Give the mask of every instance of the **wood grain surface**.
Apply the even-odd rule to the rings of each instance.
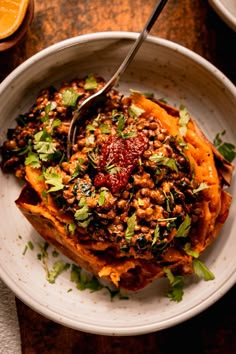
[[[59,353],[84,354],[88,353],[105,354],[171,354],[176,352],[194,354],[231,354],[236,353],[236,288],[234,287],[216,303],[208,309],[194,318],[172,328],[141,336],[125,337],[111,337],[87,334],[64,327],[49,320],[38,314],[16,299],[21,333],[23,354],[55,354]],[[82,34],[94,32],[118,30],[140,32],[155,3],[155,0],[50,0],[36,0],[34,19],[24,39],[15,47],[5,52],[0,53],[0,81],[4,79],[14,68],[31,56],[44,48],[61,40]],[[152,29],[151,34],[176,42],[194,51],[208,60],[220,69],[232,82],[236,84],[236,34],[225,25],[213,11],[206,0],[169,0],[165,9]]]

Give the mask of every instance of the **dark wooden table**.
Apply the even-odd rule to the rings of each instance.
[[[16,299],[22,339],[22,354],[52,354],[63,353],[84,354],[88,353],[105,354],[170,354],[178,352],[184,353],[231,354],[236,353],[236,286],[216,303],[208,309],[194,318],[172,328],[155,333],[130,337],[110,337],[88,334],[66,328],[47,319],[38,314]],[[4,79],[12,70],[25,60],[42,49],[61,40],[74,36],[87,33],[112,30],[131,31],[140,32],[155,3],[155,0],[92,0],[41,0],[35,2],[35,16],[27,35],[18,45],[4,53],[0,53],[0,81]],[[152,30],[150,34],[174,41],[196,52],[217,66],[235,85],[236,81],[236,34],[229,29],[218,17],[209,6],[207,0],[169,0],[167,6]]]

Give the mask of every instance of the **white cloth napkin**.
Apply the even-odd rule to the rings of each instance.
[[[15,301],[15,297],[11,290],[3,283],[0,278],[0,354],[21,354],[21,345],[19,325]]]

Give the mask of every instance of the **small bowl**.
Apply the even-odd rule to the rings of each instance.
[[[0,52],[6,51],[7,50],[11,48],[21,41],[21,40],[25,35],[29,27],[32,22],[34,14],[34,0],[30,0],[29,3],[24,19],[17,31],[15,32],[10,36],[2,40],[0,40]]]
[[[215,275],[215,280],[206,282],[188,278],[182,302],[176,303],[165,296],[168,288],[168,279],[157,280],[141,291],[128,294],[128,300],[121,300],[115,296],[112,302],[106,289],[95,292],[79,291],[70,280],[69,271],[61,273],[55,284],[51,285],[45,280],[45,272],[37,256],[37,244],[44,242],[23,217],[14,203],[22,187],[14,176],[5,175],[0,171],[1,198],[0,263],[0,275],[3,280],[21,300],[36,311],[56,322],[75,329],[87,332],[106,335],[137,335],[156,331],[173,326],[196,315],[210,306],[222,296],[236,283],[236,244],[235,240],[236,226],[236,198],[233,198],[230,214],[220,235],[201,257],[204,262]],[[184,105],[196,120],[209,139],[213,140],[216,134],[225,130],[225,139],[236,145],[235,127],[236,115],[235,107],[236,97],[236,88],[217,68],[195,53],[175,43],[155,37],[149,36],[138,52],[134,60],[120,80],[118,90],[124,94],[129,94],[130,89],[154,93],[156,98],[163,98],[172,105],[177,106]],[[137,33],[121,32],[102,32],[71,38],[45,49],[27,60],[13,71],[0,85],[0,105],[1,109],[0,124],[0,144],[5,140],[8,127],[15,127],[15,119],[18,115],[27,111],[33,104],[39,91],[43,88],[53,85],[57,87],[62,82],[92,73],[109,79],[124,58],[137,37]],[[22,253],[29,240],[35,245],[35,249]],[[236,183],[234,178],[230,190],[232,195],[236,195]]]

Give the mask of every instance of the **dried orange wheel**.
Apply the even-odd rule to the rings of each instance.
[[[18,29],[22,22],[25,16],[29,2],[29,0],[0,0],[0,40],[6,38],[10,36]]]

